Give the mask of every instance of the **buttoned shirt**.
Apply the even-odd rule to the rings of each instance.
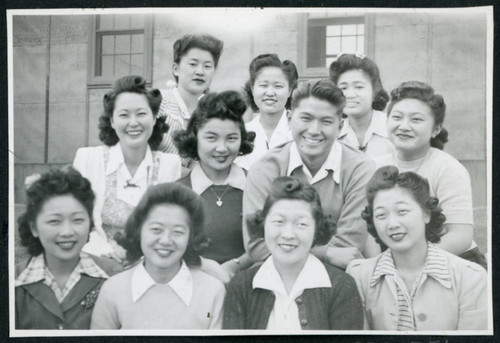
[[[176,275],[167,283],[174,292],[183,301],[186,306],[189,306],[191,301],[193,290],[193,279],[188,267],[183,260],[180,268]],[[135,302],[139,300],[146,292],[157,284],[144,267],[144,263],[142,262],[135,267],[131,278],[132,301]]]
[[[338,185],[341,177],[340,173],[342,156],[342,150],[340,144],[335,141],[330,152],[325,161],[313,178],[307,166],[303,162],[295,142],[291,142],[289,163],[287,171],[287,175],[290,176],[297,168],[301,168],[309,183],[313,184],[327,177],[329,171],[332,171],[332,178]]]
[[[275,296],[275,300],[273,309],[270,315],[267,328],[268,330],[277,329],[298,330],[302,329],[299,319],[299,311],[295,300],[302,294],[305,289],[309,289],[327,287],[332,287],[331,281],[324,265],[314,256],[310,254],[308,257],[293,286],[288,294],[283,282],[274,264],[272,256],[267,259],[256,273],[252,282],[252,287],[264,289],[272,291]]]
[[[59,303],[61,303],[81,278],[81,274],[86,274],[89,276],[97,278],[108,278],[108,274],[97,265],[88,254],[81,252],[80,255],[80,259],[76,267],[74,268],[63,289],[59,287],[53,275],[45,263],[44,255],[42,254],[32,258],[27,266],[24,270],[18,277],[15,282],[15,286],[18,286],[35,283],[41,281],[52,289]]]
[[[287,114],[287,110],[284,111],[278,123],[269,140],[268,140],[264,129],[260,121],[260,115],[257,116],[249,122],[245,124],[246,132],[255,132],[254,146],[253,151],[249,154],[236,158],[234,162],[244,169],[249,170],[253,164],[272,148],[282,145],[293,140],[290,129],[288,125]]]
[[[386,125],[387,117],[385,113],[380,111],[373,111],[370,124],[365,134],[363,144],[359,143],[357,136],[354,130],[351,126],[347,118],[343,120],[343,125],[337,140],[343,141],[343,143],[361,151],[371,158],[384,155],[396,151],[388,136]]]

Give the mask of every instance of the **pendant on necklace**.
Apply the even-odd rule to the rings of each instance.
[[[217,206],[220,207],[221,207],[223,203],[220,199],[216,201]]]

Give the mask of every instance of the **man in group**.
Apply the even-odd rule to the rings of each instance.
[[[313,253],[325,262],[343,269],[354,259],[374,256],[380,252],[379,247],[368,234],[365,222],[360,215],[366,204],[366,186],[375,169],[373,162],[362,153],[336,141],[341,125],[342,112],[345,104],[343,93],[331,81],[321,80],[304,82],[293,92],[291,110],[287,117],[294,141],[270,151],[249,170],[243,201],[243,236],[246,249],[253,261],[258,262],[266,259],[269,255],[263,238],[251,237],[247,230],[245,220],[246,215],[261,209],[268,194],[273,180],[278,177],[286,175],[293,176],[312,185],[320,195],[323,210],[337,225],[336,233],[327,245],[313,249]]]

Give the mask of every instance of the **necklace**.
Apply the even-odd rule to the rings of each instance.
[[[218,200],[216,202],[217,206],[220,207],[223,205],[222,196],[226,193],[227,189],[228,191],[229,183],[225,188],[224,190],[220,196],[214,191],[212,187],[210,187],[210,189],[213,193],[214,195]]]

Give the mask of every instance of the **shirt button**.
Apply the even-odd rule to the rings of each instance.
[[[302,326],[306,326],[308,323],[309,322],[305,319],[302,319],[300,322],[300,323]]]
[[[422,322],[426,320],[427,318],[426,314],[422,313],[421,313],[417,315],[417,319],[420,321],[422,321]]]
[[[59,330],[63,330],[64,328],[63,324],[59,324],[58,327]]]
[[[297,304],[301,304],[303,302],[302,298],[298,297],[300,298],[298,298],[295,300]]]

